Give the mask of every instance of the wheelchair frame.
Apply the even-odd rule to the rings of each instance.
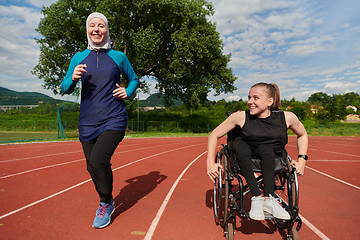
[[[234,153],[230,152],[227,145],[222,144],[222,149],[217,153],[216,162],[221,164],[224,168],[224,172],[220,171],[219,177],[215,179],[214,188],[214,196],[213,200],[214,206],[214,215],[216,224],[220,225],[224,230],[224,234],[227,240],[233,240],[235,232],[236,220],[237,215],[243,219],[249,219],[249,213],[244,211],[244,198],[246,194],[250,193],[249,185],[244,185],[242,178],[241,171],[238,166],[234,166],[236,162]],[[277,227],[281,229],[286,229],[287,239],[292,240],[298,239],[298,231],[300,230],[302,223],[299,213],[299,194],[296,170],[291,164],[291,158],[284,150],[284,157],[275,159],[281,162],[276,169],[274,179],[275,183],[274,196],[282,199],[281,204],[291,217],[290,220],[275,219],[271,214],[265,214],[265,219],[274,221]],[[263,190],[263,177],[262,174],[256,178],[259,188]],[[238,189],[234,190],[235,185],[232,183],[235,178],[238,183]],[[257,164],[261,161],[257,159],[252,159],[254,165],[257,160]],[[258,167],[254,172],[261,173],[261,171]]]

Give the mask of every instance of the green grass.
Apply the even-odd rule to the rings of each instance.
[[[57,132],[20,132],[4,131],[0,131],[0,143],[6,143],[25,142],[38,141],[59,140],[64,140],[62,139],[58,139],[58,135]],[[69,139],[76,139],[78,138],[78,134],[76,133],[69,133],[68,135]]]
[[[4,131],[0,131],[0,143],[11,143],[24,142],[47,141],[53,141],[74,140],[78,140],[78,133],[74,132],[66,132],[66,139],[59,139],[57,132],[20,132]],[[211,133],[183,133],[179,132],[175,133],[167,132],[128,132],[125,134],[125,138],[150,138],[173,137],[207,137]],[[358,134],[353,127],[352,133],[346,132],[329,132],[324,130],[320,131],[316,131],[313,129],[308,132],[309,136],[359,136],[359,132]],[[287,133],[290,135],[295,135],[290,131]]]

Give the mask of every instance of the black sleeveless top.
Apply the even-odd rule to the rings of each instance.
[[[260,118],[254,115],[250,115],[250,111],[248,110],[245,112],[246,118],[244,125],[241,129],[240,137],[254,150],[262,144],[268,144],[272,146],[277,154],[281,154],[281,153],[288,141],[287,128],[284,111],[280,110],[275,110],[271,111],[271,115],[266,118]]]

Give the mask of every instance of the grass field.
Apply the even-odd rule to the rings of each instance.
[[[66,139],[59,138],[57,132],[34,132],[4,131],[0,131],[0,143],[9,143],[24,142],[45,141],[78,140],[78,132],[66,132]],[[211,133],[185,133],[179,132],[175,133],[169,132],[127,132],[124,138],[134,138],[167,137],[190,137],[203,136],[207,136]],[[317,136],[352,136],[359,137],[359,127],[351,129],[353,130],[349,132],[348,128],[343,131],[337,132],[333,129],[329,129],[317,128],[307,129],[308,135]],[[293,133],[289,130],[288,134],[293,136]],[[341,130],[339,127],[337,130]]]
[[[24,142],[34,141],[55,140],[59,140],[58,135],[56,132],[24,132],[0,131],[0,143]],[[78,134],[76,133],[69,133],[68,136],[71,139],[76,139],[78,138]]]

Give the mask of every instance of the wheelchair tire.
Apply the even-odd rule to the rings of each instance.
[[[220,224],[223,226],[224,222],[225,196],[225,175],[223,171],[219,171],[219,177],[215,179],[214,186],[214,197],[213,201],[214,203],[214,212],[215,220],[216,224]],[[220,165],[224,165],[224,162],[222,154],[218,153],[217,156],[216,162],[222,164]]]
[[[224,196],[224,203],[223,214],[224,218],[223,225],[221,226],[225,227],[226,222],[227,224],[230,209],[229,208],[229,199],[230,183],[231,185],[229,177],[230,171],[229,167],[230,167],[229,161],[230,161],[226,154],[223,153],[223,163],[222,165],[224,169],[224,189],[225,187]]]
[[[287,229],[287,240],[297,240],[299,239],[298,232],[295,226],[294,225],[291,229]]]
[[[235,235],[234,228],[234,223],[230,222],[227,223],[226,236],[226,240],[233,240],[234,238],[234,233]]]
[[[287,173],[281,172],[275,175],[276,195],[282,199],[284,207],[289,213],[293,220],[295,216],[295,210],[298,206],[298,185],[296,172],[292,171],[293,169],[289,159],[287,159],[287,169],[288,169]],[[283,229],[288,228],[290,221],[279,219],[274,218],[274,221],[278,228]]]

